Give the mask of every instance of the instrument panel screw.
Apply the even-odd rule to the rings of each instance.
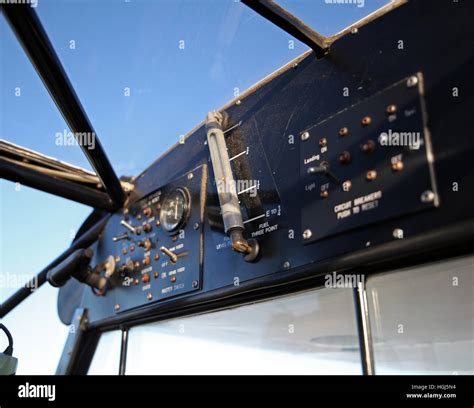
[[[391,104],[387,106],[386,111],[388,114],[392,114],[396,113],[397,109],[396,105],[392,104]]]
[[[153,299],[153,295],[150,293],[148,293],[147,296],[147,300],[149,300],[149,301]]]
[[[351,156],[349,152],[348,151],[344,151],[340,153],[338,157],[340,163],[342,164],[346,164],[350,163],[351,159]]]
[[[349,133],[349,129],[346,127],[342,127],[339,131],[339,135],[343,137],[348,135]]]
[[[198,281],[196,280],[195,279],[192,283],[192,287],[195,288],[199,287],[198,286]]]
[[[424,191],[421,195],[421,201],[424,203],[429,203],[433,202],[435,198],[435,194],[430,190],[426,190],[428,191]]]
[[[301,140],[304,141],[308,140],[310,137],[310,133],[307,131],[306,131],[302,133],[301,136]]]
[[[411,88],[417,85],[418,83],[418,77],[416,76],[412,76],[409,78],[408,79],[406,84],[408,88]]]
[[[193,228],[194,230],[198,230],[199,228],[199,223],[194,223]]]
[[[193,173],[188,173],[187,178],[188,180],[192,180],[194,176]]]
[[[312,231],[310,229],[306,229],[303,233],[303,239],[305,240],[309,240],[312,236]]]
[[[404,163],[402,161],[398,160],[391,164],[393,165],[391,166],[393,171],[396,172],[402,171],[404,167]]]
[[[356,34],[358,33],[358,29],[357,27],[353,27],[351,30],[351,34]]]
[[[367,116],[363,117],[363,118],[361,122],[363,126],[367,126],[371,124],[372,122],[372,120],[370,116]]]
[[[283,268],[285,269],[289,269],[291,265],[289,261],[285,261],[283,264]]]
[[[236,103],[236,105],[240,105],[241,104],[241,100],[237,100]]]
[[[397,228],[393,230],[392,234],[394,238],[399,239],[403,239],[404,237],[404,231],[402,229],[398,228]]]
[[[372,181],[376,179],[377,177],[377,171],[375,170],[371,170],[366,173],[366,180],[368,181]]]
[[[114,306],[114,310],[117,311],[121,310],[120,309],[120,305],[119,304],[115,304]]]

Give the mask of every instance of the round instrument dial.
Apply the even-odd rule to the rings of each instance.
[[[175,188],[166,195],[161,205],[160,220],[162,228],[169,233],[173,233],[184,227],[188,218],[190,209],[190,196],[188,192],[185,188]]]

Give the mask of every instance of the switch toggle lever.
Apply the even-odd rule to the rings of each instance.
[[[128,232],[127,234],[126,232],[121,235],[116,236],[112,238],[113,242],[115,242],[126,239],[126,240],[130,240],[131,239],[128,234]]]
[[[162,252],[170,258],[170,260],[172,263],[176,263],[178,259],[178,256],[173,252],[167,248],[161,245],[160,250]]]
[[[321,162],[318,166],[314,166],[310,167],[307,169],[307,173],[311,175],[318,174],[322,174],[327,176],[327,177],[339,182],[339,180],[334,173],[330,170],[329,163],[325,162]]]
[[[137,229],[130,224],[124,220],[122,220],[121,219],[120,224],[126,228],[134,234],[136,234]]]

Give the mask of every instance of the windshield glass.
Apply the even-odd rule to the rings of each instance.
[[[393,2],[392,0],[275,0],[274,2],[282,7],[299,19],[305,24],[317,32],[328,37],[336,34],[350,26],[386,5]]]

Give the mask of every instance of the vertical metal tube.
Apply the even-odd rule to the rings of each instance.
[[[369,315],[367,297],[365,287],[365,279],[363,280],[358,280],[357,287],[353,289],[358,333],[362,368],[363,375],[375,375],[372,339],[371,332]]]
[[[221,208],[225,231],[228,235],[232,230],[236,229],[243,231],[244,227],[235,183],[223,131],[221,126],[222,116],[219,112],[209,112],[206,119],[207,140],[210,152],[212,165],[217,186],[218,195]]]
[[[119,375],[125,375],[126,369],[127,350],[128,348],[128,328],[124,328],[123,330],[122,328],[121,345],[120,357],[119,368]]]
[[[206,118],[206,124],[207,140],[210,152],[212,165],[216,183],[225,232],[231,238],[232,244],[232,248],[236,251],[245,254],[245,261],[250,262],[254,262],[257,258],[259,254],[259,246],[257,240],[246,240],[243,235],[245,228],[243,222],[242,215],[238,198],[236,185],[232,170],[222,127],[223,115],[219,112],[209,112]]]

